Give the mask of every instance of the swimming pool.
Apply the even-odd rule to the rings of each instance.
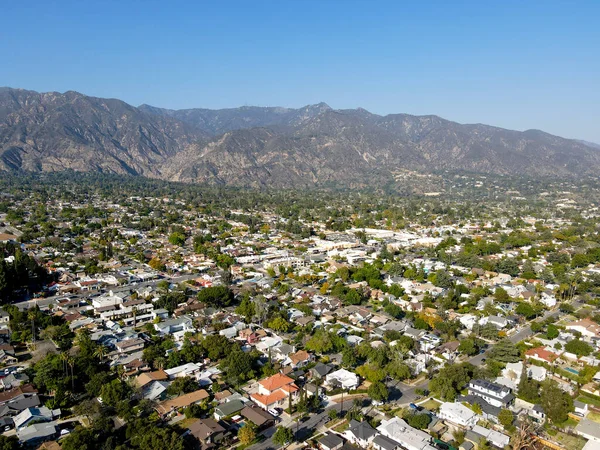
[[[576,375],[579,375],[579,371],[576,370],[572,368],[568,367],[569,368],[565,368],[565,370]]]

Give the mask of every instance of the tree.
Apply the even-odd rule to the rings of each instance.
[[[202,289],[198,294],[198,300],[211,306],[220,307],[226,307],[232,305],[234,302],[234,295],[232,291],[225,286],[213,286]]]
[[[540,385],[538,381],[528,378],[527,373],[527,368],[524,363],[518,388],[518,397],[528,402],[536,404],[539,403],[540,396],[539,395],[539,391]]]
[[[246,323],[250,323],[255,315],[256,313],[256,307],[254,302],[250,298],[250,296],[245,295],[242,300],[236,309],[236,313],[244,317]]]
[[[546,333],[548,339],[554,339],[558,337],[559,336],[559,332],[558,328],[554,325],[553,324],[549,324],[547,328]]]
[[[153,257],[148,263],[149,266],[153,269],[158,271],[162,271],[166,270],[166,266],[163,261],[159,258],[157,257]]]
[[[368,363],[360,366],[356,369],[356,373],[362,377],[366,379],[372,383],[375,383],[383,380],[386,376],[386,372],[382,369],[371,363]]]
[[[389,376],[396,380],[403,380],[407,379],[411,377],[411,372],[409,366],[399,360],[394,360],[387,365],[385,369]]]
[[[407,421],[410,426],[419,429],[424,429],[428,426],[432,419],[428,414],[423,413],[419,414],[413,414],[409,416]]]
[[[562,423],[568,419],[568,413],[573,410],[573,400],[566,392],[562,390],[554,380],[548,379],[541,383],[540,396],[540,403],[548,418],[554,423]]]
[[[593,351],[593,349],[590,345],[585,342],[578,339],[574,339],[570,341],[565,345],[565,350],[570,353],[577,355],[579,357],[586,356],[590,355]]]
[[[3,435],[0,435],[0,450],[18,450],[23,448],[20,444],[18,439],[16,436],[12,436],[8,437]]]
[[[172,232],[168,239],[169,243],[176,246],[183,246],[185,242],[186,238],[184,234],[178,231]]]
[[[278,445],[283,446],[293,441],[293,433],[291,429],[282,426],[278,426],[276,431],[273,436],[273,442]]]
[[[222,361],[221,366],[226,372],[228,377],[235,382],[238,383],[246,381],[250,379],[254,376],[253,366],[255,359],[252,354],[246,353],[238,346],[234,345],[228,356]]]
[[[279,316],[277,317],[276,317],[272,320],[268,322],[268,326],[275,331],[287,332],[291,329],[291,324],[286,320]]]
[[[254,426],[248,421],[238,430],[238,438],[240,442],[243,446],[249,446],[255,441],[256,437],[256,431]]]
[[[506,339],[502,339],[497,343],[493,346],[489,353],[490,358],[494,359],[500,362],[507,363],[512,363],[520,361],[521,357],[520,351],[510,340]]]
[[[103,403],[109,406],[115,406],[122,400],[128,400],[131,390],[127,384],[119,379],[115,379],[101,388],[100,395]]]
[[[540,312],[541,311],[535,308],[530,304],[525,302],[521,302],[517,307],[515,310],[515,313],[523,316],[528,320],[530,320],[536,317]]]
[[[370,385],[368,389],[368,395],[374,400],[380,402],[386,401],[389,397],[389,393],[387,388],[385,384],[381,382],[375,382]]]
[[[501,409],[501,410],[498,416],[499,421],[502,426],[506,429],[511,428],[514,421],[514,416],[512,412],[510,410],[506,409]]]
[[[177,396],[187,393],[193,392],[197,390],[199,386],[195,379],[188,377],[176,377],[169,385],[167,389],[167,394]]]
[[[436,376],[429,382],[429,390],[440,397],[442,400],[449,401],[454,401],[459,392],[467,385],[472,378],[475,367],[469,363],[464,363],[446,366],[440,370]]]
[[[404,311],[397,305],[393,303],[389,303],[384,307],[384,311],[389,315],[397,319],[400,319],[404,317]]]
[[[475,355],[478,351],[478,349],[476,345],[474,340],[468,338],[461,341],[458,348],[458,351],[466,355],[470,356]]]

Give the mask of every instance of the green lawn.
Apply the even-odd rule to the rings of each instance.
[[[597,399],[593,397],[588,396],[584,394],[582,394],[576,399],[584,403],[595,406],[600,408],[600,399]]]
[[[583,438],[579,436],[573,436],[560,432],[558,432],[552,439],[560,444],[567,450],[581,450],[585,445],[587,441]]]
[[[419,406],[420,406],[431,411],[437,411],[441,405],[442,404],[438,401],[433,399],[430,399],[423,403],[420,403]]]

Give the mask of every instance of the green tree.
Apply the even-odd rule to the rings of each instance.
[[[188,393],[196,391],[199,387],[197,381],[190,377],[177,377],[170,383],[167,389],[167,394],[177,396]]]
[[[381,382],[375,382],[370,385],[368,389],[368,393],[369,397],[376,401],[382,402],[387,400],[389,396],[388,390],[385,384]]]
[[[502,339],[497,343],[493,346],[489,353],[490,358],[494,359],[500,362],[507,363],[512,363],[520,361],[521,357],[520,351],[510,340],[506,339]]]
[[[249,421],[245,421],[247,422],[238,430],[238,435],[237,435],[241,445],[245,446],[249,446],[255,441],[256,437],[256,430],[254,426]]]
[[[169,243],[176,246],[183,246],[185,243],[186,238],[184,234],[178,231],[172,233],[171,234],[168,239]]]
[[[409,416],[407,421],[410,426],[417,429],[421,430],[427,428],[432,419],[428,414],[423,413],[419,414],[413,414]]]
[[[273,442],[279,446],[283,446],[293,441],[293,433],[291,429],[282,426],[278,426],[273,436]]]
[[[225,286],[213,286],[206,288],[202,289],[198,294],[198,300],[211,306],[220,307],[226,307],[232,305],[234,302],[234,297],[233,293],[230,289]]]
[[[462,340],[459,345],[458,350],[460,352],[463,354],[470,356],[475,355],[478,351],[478,349],[473,339],[468,338]]]
[[[554,423],[562,423],[568,419],[568,413],[573,410],[573,400],[566,392],[562,390],[554,380],[548,379],[541,383],[540,396],[540,403],[548,418]]]
[[[585,356],[589,356],[593,352],[593,348],[585,342],[578,339],[574,339],[565,344],[565,350],[570,353],[572,353],[580,357]]]
[[[546,333],[548,339],[554,339],[558,337],[559,336],[559,332],[558,328],[554,325],[553,324],[549,324],[547,328]]]
[[[3,435],[0,435],[0,450],[19,450],[23,448],[20,444],[18,439],[16,436],[12,436],[8,437]]]
[[[255,303],[251,300],[249,296],[243,296],[242,300],[236,309],[236,313],[244,317],[245,323],[251,323],[252,319],[256,313],[256,308]]]
[[[514,421],[514,416],[513,414],[510,410],[502,408],[498,416],[499,421],[502,426],[506,429],[511,428]]]
[[[120,401],[124,400],[128,400],[131,393],[131,390],[127,384],[119,379],[115,379],[101,388],[100,394],[103,404],[115,407]]]
[[[460,364],[455,364],[443,367],[438,373],[429,383],[429,390],[433,393],[439,396],[442,400],[449,401],[454,401],[459,392],[467,385],[472,378],[475,367],[469,363],[464,363]]]

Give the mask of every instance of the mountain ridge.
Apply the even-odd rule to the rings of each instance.
[[[324,103],[296,108],[246,106],[216,110],[201,108],[175,110],[155,107],[145,104],[135,107],[120,100],[87,96],[74,91],[41,93],[20,89],[0,88],[0,170],[48,171],[73,170],[122,173],[186,182],[226,184],[256,187],[308,187],[326,185],[357,187],[393,184],[398,173],[405,170],[425,172],[444,170],[470,171],[482,173],[572,177],[595,174],[600,168],[600,153],[598,149],[576,140],[562,138],[539,130],[514,131],[483,124],[462,124],[433,115],[419,116],[399,113],[382,116],[361,108],[337,110]]]

